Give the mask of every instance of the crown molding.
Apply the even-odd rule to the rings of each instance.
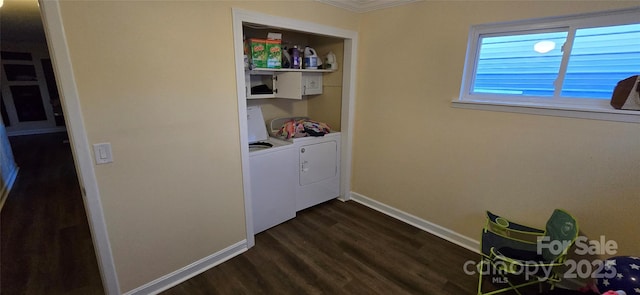
[[[331,5],[354,12],[358,13],[362,13],[381,9],[413,3],[422,0],[316,0],[316,1]]]

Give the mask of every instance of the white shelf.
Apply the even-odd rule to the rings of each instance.
[[[273,94],[251,94],[253,95],[248,95],[246,99],[260,99],[275,98],[275,95]]]
[[[252,72],[324,72],[334,72],[337,70],[327,69],[303,69],[283,68],[278,69],[274,68],[256,68],[248,71],[251,73]]]

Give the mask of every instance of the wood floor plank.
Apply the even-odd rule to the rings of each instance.
[[[351,275],[355,277],[363,275],[367,278],[369,283],[373,283],[383,290],[389,290],[397,288],[398,286],[374,268],[372,268],[370,263],[371,257],[364,259],[359,255],[359,251],[383,251],[385,250],[375,250],[379,248],[370,248],[376,245],[381,246],[379,238],[376,243],[369,243],[351,226],[347,226],[342,222],[335,222],[330,228],[323,230],[321,229],[311,232],[308,238],[315,238],[311,246],[317,245],[323,248],[327,246],[335,245],[337,249],[333,251],[342,255],[333,263],[336,265],[342,265],[356,269],[356,271],[351,270]],[[326,212],[318,210],[310,210],[305,217],[300,219],[300,223],[308,223],[313,224],[318,217],[319,212]],[[332,243],[326,243],[327,236],[332,236]],[[342,217],[336,220],[344,221],[348,219]],[[325,207],[330,212],[330,207]],[[335,203],[335,205],[341,205],[341,203]]]
[[[472,294],[477,277],[469,276],[460,279],[468,283],[459,283],[447,275],[450,271],[431,267],[443,267],[435,255],[443,255],[432,250],[433,243],[448,247],[449,243],[413,227],[353,202],[331,201],[300,212],[296,218],[257,235],[256,246],[243,254],[203,273],[200,277],[213,277],[212,282],[218,281],[222,271],[228,277],[234,277],[236,281],[227,281],[224,288],[213,283],[203,287],[215,294],[221,289],[238,291],[232,294],[440,294],[470,286],[463,294]],[[184,286],[178,285],[163,294],[189,294],[189,289]],[[245,289],[235,289],[231,285],[241,284]],[[462,269],[462,264],[445,266]],[[467,251],[467,258],[474,257],[473,253]]]
[[[340,244],[335,241],[331,243],[326,243],[327,236],[333,236],[342,235],[336,227],[325,229],[318,227],[314,227],[316,217],[311,214],[306,216],[308,218],[300,218],[298,222],[291,222],[278,229],[299,228],[303,229],[296,231],[291,229],[291,233],[303,235],[306,242],[306,246],[297,252],[306,254],[303,256],[314,256],[317,261],[324,260],[325,271],[340,273],[345,280],[348,280],[347,286],[353,281],[364,281],[370,285],[383,289],[391,290],[394,286],[383,277],[362,263],[350,256]],[[342,285],[341,280],[335,280],[331,284]]]
[[[333,200],[299,212],[296,218],[256,235],[256,245],[244,253],[183,283],[165,291],[163,295],[188,294],[201,294],[201,290],[206,290],[205,294],[415,294],[453,295],[476,294],[478,276],[465,274],[463,266],[466,261],[479,259],[477,254],[357,203]],[[557,289],[549,294],[576,294],[565,290]],[[526,295],[538,293],[536,287],[523,291]],[[490,281],[485,281],[487,288],[491,287]]]

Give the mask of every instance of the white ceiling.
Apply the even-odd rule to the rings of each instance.
[[[361,13],[381,9],[390,7],[397,6],[419,1],[423,0],[315,0],[317,1],[332,5],[341,8],[349,10],[354,12]]]

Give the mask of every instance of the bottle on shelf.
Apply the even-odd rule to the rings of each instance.
[[[294,45],[293,48],[289,49],[291,50],[290,54],[291,60],[291,68],[296,69],[301,69],[302,67],[302,59],[300,51],[297,45]]]
[[[303,67],[306,69],[318,69],[318,67],[322,65],[322,61],[319,59],[317,54],[315,50],[309,46],[306,46],[304,50],[304,58]]]
[[[288,51],[287,47],[283,47],[285,48],[282,51],[282,68],[291,68],[291,57]]]

